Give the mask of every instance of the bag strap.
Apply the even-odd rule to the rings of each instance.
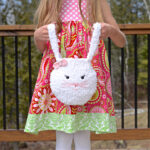
[[[93,31],[90,45],[89,52],[87,56],[87,60],[90,61],[91,61],[94,55],[96,50],[97,50],[99,44],[99,40],[101,33],[101,24],[99,23],[94,23],[93,25],[94,31]]]
[[[97,23],[99,22],[93,24],[93,28],[94,28],[91,40],[91,42],[88,55],[87,56],[87,60],[90,61],[91,61],[93,57],[95,52],[97,49],[99,44],[99,40],[101,33],[101,23]],[[59,48],[58,41],[56,33],[55,24],[48,24],[48,32],[51,45],[52,49],[54,53],[54,55],[56,59],[56,61],[58,61],[62,59],[62,57],[60,53],[59,52]]]
[[[51,45],[51,47],[53,51],[54,55],[56,59],[56,61],[60,61],[58,60],[62,59],[62,57],[59,52],[58,38],[57,37],[56,33],[55,24],[51,23],[53,24],[50,24],[47,26],[48,30],[49,37]]]

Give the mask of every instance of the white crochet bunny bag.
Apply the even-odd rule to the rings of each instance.
[[[97,48],[98,48],[100,34],[101,32],[101,24],[99,23],[94,23],[93,25],[94,29],[91,40],[89,51],[87,58],[62,58],[59,52],[58,40],[57,37],[55,29],[55,24],[49,24],[48,27],[48,31],[52,50],[53,50],[56,61],[53,66],[54,68],[51,73],[50,76],[50,86],[53,93],[56,97],[58,100],[67,105],[83,105],[90,100],[93,95],[96,91],[97,87],[97,75],[91,64],[91,61]]]

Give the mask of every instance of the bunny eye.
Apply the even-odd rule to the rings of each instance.
[[[67,75],[65,75],[66,79],[69,79],[69,76]]]
[[[85,77],[85,75],[81,76],[81,79],[84,79]]]

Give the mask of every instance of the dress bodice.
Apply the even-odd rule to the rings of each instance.
[[[60,17],[62,21],[62,22],[69,21],[82,21],[82,18],[80,12],[79,5],[78,1],[80,0],[63,0],[62,8],[60,13]],[[82,0],[81,5],[81,9],[84,16],[88,21],[88,19],[86,10],[87,4],[87,0]]]

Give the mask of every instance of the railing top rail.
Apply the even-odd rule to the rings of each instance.
[[[1,31],[8,30],[23,30],[21,31],[26,30],[34,30],[35,29],[35,25],[30,24],[32,25],[22,25],[16,24],[18,25],[0,25],[0,29]],[[150,23],[140,23],[142,24],[138,23],[140,24],[119,24],[120,29],[126,30],[141,29],[145,30],[146,29],[150,29]]]
[[[35,28],[35,25],[0,25],[0,36],[33,36]],[[124,32],[126,35],[139,34],[150,34],[150,23],[143,23],[141,24],[119,24],[119,27],[123,33]]]
[[[145,30],[146,29],[150,29],[150,23],[144,23],[146,24],[141,23],[143,24],[119,24],[120,29],[124,30],[122,29],[126,30],[130,30],[141,29]]]
[[[150,23],[146,23],[148,24],[119,24],[119,26],[122,31],[123,32],[127,35],[138,34],[150,34]]]
[[[34,31],[35,27],[34,25],[0,25],[0,31],[8,31],[6,30],[13,31],[17,31],[15,30],[24,31]]]

